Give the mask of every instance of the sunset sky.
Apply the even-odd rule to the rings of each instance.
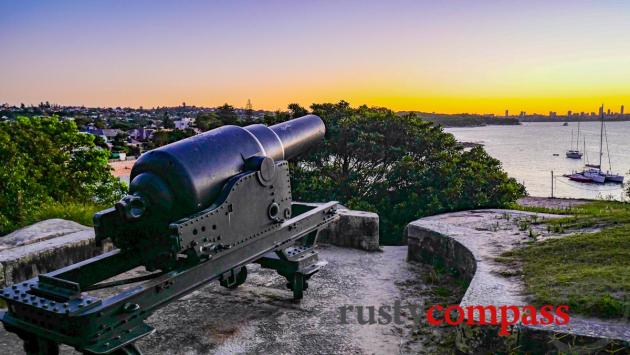
[[[307,106],[314,102],[334,102],[343,99],[354,105],[365,104],[404,110],[453,113],[466,112],[503,114],[504,110],[535,112],[596,111],[601,102],[616,112],[623,103],[630,112],[630,1],[469,1],[84,1],[20,1],[0,0],[0,102],[36,104],[43,100],[66,105],[147,107],[182,104],[213,106],[227,102],[241,108],[250,98],[255,108],[276,110],[294,101]]]

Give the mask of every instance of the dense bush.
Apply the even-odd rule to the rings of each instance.
[[[71,120],[60,121],[57,117],[19,117],[13,121],[0,122],[0,236],[32,221],[44,206],[67,203],[95,205],[110,205],[124,194],[125,187],[118,179],[112,176],[107,162],[109,151],[96,147],[94,143],[94,136],[79,133],[76,124]]]
[[[353,108],[343,101],[336,104],[315,104],[311,106],[313,112],[325,121],[327,129],[325,141],[297,163],[293,163],[292,178],[293,195],[295,200],[312,201],[336,200],[350,208],[373,211],[379,213],[381,228],[381,242],[385,244],[401,243],[405,225],[416,218],[444,212],[486,207],[503,207],[525,194],[525,188],[503,171],[499,161],[491,157],[480,146],[468,151],[461,148],[452,135],[413,114],[399,115],[389,109],[363,107]]]

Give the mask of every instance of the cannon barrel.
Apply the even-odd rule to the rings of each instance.
[[[226,181],[230,178],[247,170],[246,160],[254,156],[268,157],[274,160],[286,160],[294,158],[322,139],[325,132],[324,122],[318,116],[308,115],[268,127],[262,124],[258,124],[242,127],[228,125],[155,149],[141,156],[132,168],[129,195],[115,206],[129,219],[139,219],[147,209],[158,207],[161,216],[167,216],[172,221],[208,207],[215,201]]]

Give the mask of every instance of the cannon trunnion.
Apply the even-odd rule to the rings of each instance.
[[[141,168],[132,181],[131,194],[115,207],[98,213],[95,217],[95,228],[98,241],[109,237],[118,248],[110,252],[3,289],[0,295],[8,304],[8,311],[0,313],[0,318],[7,330],[17,333],[23,339],[25,351],[30,354],[56,354],[61,342],[87,354],[136,354],[140,351],[133,345],[136,340],[153,332],[152,328],[144,322],[155,310],[216,279],[223,287],[235,288],[247,280],[247,264],[257,263],[266,268],[274,269],[287,280],[287,285],[296,300],[301,299],[308,286],[308,279],[326,263],[319,260],[315,247],[319,230],[336,219],[335,201],[315,206],[292,202],[288,161],[283,160],[287,154],[294,156],[300,151],[298,147],[311,145],[313,139],[321,139],[321,119],[311,115],[291,126],[291,121],[268,128],[257,124],[252,129],[261,149],[228,166],[237,170],[231,177],[218,179],[219,172],[200,183],[211,198],[206,206],[163,209],[175,200],[173,180],[164,179],[169,171],[155,171],[150,179],[146,179],[148,168]],[[141,266],[149,270],[144,275],[122,280],[115,276]],[[109,297],[101,297],[98,290],[131,283],[135,284]],[[277,139],[275,145],[261,144],[265,140]],[[279,130],[273,138],[269,132],[275,128]]]

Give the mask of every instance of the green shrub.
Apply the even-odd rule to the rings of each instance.
[[[74,221],[83,225],[92,226],[93,222],[92,218],[95,213],[109,207],[93,204],[89,204],[70,202],[65,203],[53,202],[38,206],[38,207],[30,217],[30,219],[24,224],[31,224],[43,220],[57,218]]]
[[[19,117],[13,121],[0,122],[0,236],[35,220],[40,208],[48,206],[74,204],[92,205],[97,204],[111,205],[124,194],[127,187],[111,174],[107,162],[109,151],[96,147],[92,135],[79,133],[76,124],[71,120],[62,121],[55,117]]]

